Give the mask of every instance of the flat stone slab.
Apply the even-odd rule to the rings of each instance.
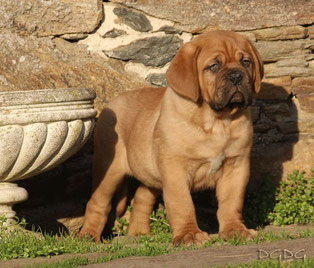
[[[6,29],[10,27],[19,32],[25,32],[29,34],[34,34],[38,36],[45,36],[80,33],[88,33],[94,31],[103,18],[102,0],[83,0],[79,1],[73,0],[56,0],[46,1],[30,0],[26,1],[12,0],[5,0],[1,1],[0,12],[0,29],[2,28]]]
[[[259,29],[279,26],[303,24],[311,24],[313,21],[313,13],[312,8],[313,4],[313,0],[287,0],[267,1],[263,0],[249,1],[225,1],[223,5],[220,1],[198,1],[198,4],[190,0],[164,0],[161,5],[159,1],[155,0],[145,1],[113,0],[111,1],[122,4],[145,12],[145,13],[155,17],[175,21],[178,27],[182,30],[194,32],[201,32],[209,29],[242,30],[246,30]]]
[[[248,263],[255,260],[266,259],[271,256],[274,260],[275,256],[278,260],[280,253],[283,259],[285,254],[285,259],[288,260],[300,258],[301,259],[305,256],[310,257],[314,257],[314,238],[306,238],[287,241],[280,241],[272,243],[268,243],[246,246],[217,246],[204,249],[178,252],[171,254],[152,257],[129,257],[124,259],[120,259],[100,264],[96,264],[84,266],[84,267],[95,268],[115,267],[124,268],[137,268],[140,263],[141,268],[157,268],[162,267],[181,268],[185,267],[189,268],[194,267],[201,267],[215,265],[220,265],[242,263]],[[287,257],[294,254],[294,258],[289,258]]]

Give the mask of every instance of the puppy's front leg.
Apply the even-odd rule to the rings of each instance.
[[[252,229],[247,229],[242,220],[242,210],[245,192],[249,177],[249,156],[248,156],[230,160],[225,160],[223,176],[218,180],[216,188],[216,193],[218,201],[218,207],[217,216],[219,223],[219,235],[224,238],[232,237],[238,235],[242,238],[248,238],[256,236],[257,232]]]
[[[162,177],[163,175],[163,196],[166,208],[167,214],[173,234],[173,243],[176,245],[183,243],[187,245],[194,243],[202,244],[209,239],[209,235],[205,232],[201,231],[198,227],[196,220],[194,205],[191,197],[188,176],[180,164],[174,163],[167,163],[167,166],[163,168]]]

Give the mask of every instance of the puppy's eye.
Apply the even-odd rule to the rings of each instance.
[[[217,72],[220,68],[220,64],[219,63],[215,63],[210,65],[209,65],[207,69],[211,70],[213,72]]]
[[[252,63],[250,59],[242,59],[241,61],[242,65],[246,68],[250,67],[251,63]]]

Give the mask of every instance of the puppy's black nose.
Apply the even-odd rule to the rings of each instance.
[[[242,73],[238,71],[234,71],[230,73],[229,76],[229,80],[235,85],[240,85],[243,78]]]

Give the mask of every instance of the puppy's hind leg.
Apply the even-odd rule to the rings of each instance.
[[[140,184],[135,193],[133,206],[128,231],[128,236],[134,236],[142,234],[148,234],[150,231],[150,221],[149,217],[152,211],[156,201],[156,199],[160,193],[159,191],[148,187],[142,184]]]

